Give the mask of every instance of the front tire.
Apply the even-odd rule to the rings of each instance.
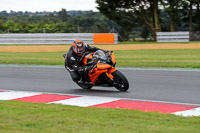
[[[114,80],[113,78],[114,82],[114,87],[120,91],[124,91],[124,92],[128,90],[129,88],[129,83],[127,79],[120,71],[117,70],[111,74],[114,76]]]

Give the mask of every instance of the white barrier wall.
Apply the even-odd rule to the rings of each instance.
[[[156,36],[157,42],[189,42],[189,32],[156,32]]]
[[[89,44],[94,44],[94,34],[97,34],[95,33],[29,33],[25,34],[0,34],[0,45],[3,44],[71,44],[74,40],[79,39]],[[102,33],[103,34],[113,34],[114,36],[114,44],[117,44],[118,42],[118,35],[114,33]],[[102,34],[101,33],[97,33],[100,34]],[[103,43],[105,43],[104,41]]]

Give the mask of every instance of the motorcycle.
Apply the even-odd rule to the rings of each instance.
[[[86,53],[81,57],[80,61],[82,61],[85,66],[92,66],[92,68],[89,72],[85,73],[80,73],[83,79],[84,77],[84,79],[92,82],[88,83],[81,83],[77,82],[77,83],[81,88],[86,89],[90,89],[94,86],[111,87],[115,87],[117,90],[122,91],[127,91],[129,88],[129,83],[127,79],[120,71],[115,68],[116,63],[115,56],[113,51],[107,51],[107,52],[100,50],[95,51],[97,52],[90,53]]]

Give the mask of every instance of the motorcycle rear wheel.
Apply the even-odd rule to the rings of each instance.
[[[129,88],[129,83],[127,79],[120,71],[117,70],[111,74],[114,76],[114,80],[113,78],[114,82],[114,87],[120,91],[123,91],[124,92],[128,90]]]

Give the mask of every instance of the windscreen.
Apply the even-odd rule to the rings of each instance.
[[[97,58],[103,60],[107,60],[107,58],[105,54],[102,50],[97,50],[93,55],[94,58]]]

